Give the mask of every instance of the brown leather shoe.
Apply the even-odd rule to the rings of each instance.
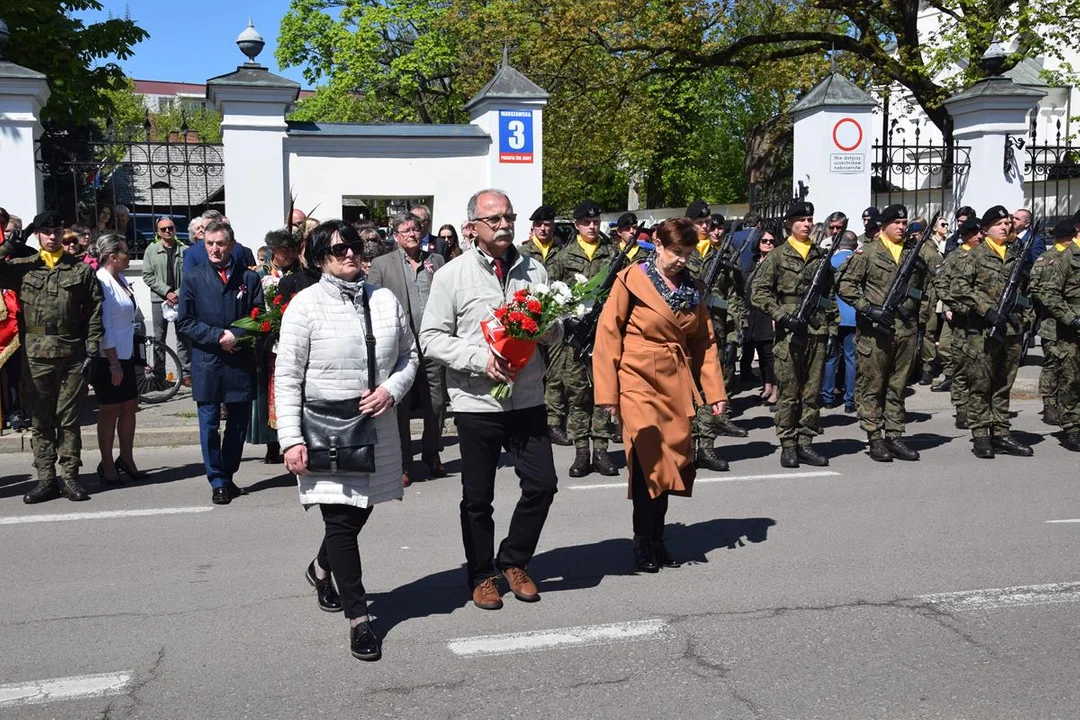
[[[495,578],[487,578],[479,584],[473,590],[472,597],[474,605],[479,608],[487,610],[496,610],[502,608],[503,604],[498,586]]]
[[[402,476],[402,484],[403,488],[407,488],[411,486],[412,482],[408,473],[403,471]]]
[[[429,469],[430,477],[433,479],[445,478],[449,475],[438,456],[434,456],[423,460]]]
[[[540,596],[536,585],[522,568],[510,567],[503,570],[503,575],[507,580],[513,593],[518,600],[525,602],[536,602],[540,600]]]

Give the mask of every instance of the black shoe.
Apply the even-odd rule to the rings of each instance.
[[[1061,426],[1060,415],[1060,411],[1058,405],[1053,403],[1044,404],[1043,417],[1043,422],[1048,425],[1057,426]]]
[[[836,398],[828,400],[822,400],[822,407],[825,409],[834,409],[838,407],[842,404],[842,400]]]
[[[213,488],[212,493],[212,503],[216,505],[227,505],[231,503],[232,497],[229,490],[226,486]]]
[[[850,414],[856,413],[856,405],[853,403],[848,403],[844,405],[844,412]]]
[[[953,380],[951,376],[946,376],[938,383],[931,386],[931,392],[946,392],[950,390]]]
[[[919,385],[924,386],[931,385],[933,381],[934,375],[933,370],[923,370],[919,380]]]
[[[305,577],[311,585],[316,589],[317,601],[319,607],[322,611],[334,613],[342,611],[342,606],[339,595],[333,585],[329,572],[325,579],[318,579],[315,572],[315,561],[311,561],[305,572]]]
[[[729,420],[725,419],[717,422],[716,426],[719,432],[724,436],[744,438],[748,436],[748,432],[735,424]]]
[[[118,458],[115,462],[115,466],[118,472],[128,475],[133,480],[137,480],[144,479],[149,476],[149,472],[135,470],[124,460],[122,458]]]
[[[592,455],[592,464],[593,470],[603,476],[613,477],[619,474],[618,468],[612,462],[606,450],[595,448]]]
[[[99,463],[96,469],[99,486],[103,487],[114,486],[123,486],[125,484],[118,472],[117,477],[113,479],[108,478],[105,473],[103,468],[103,464]]]
[[[969,429],[969,422],[965,410],[957,410],[955,418],[955,428],[965,430]]]
[[[15,431],[29,430],[33,425],[23,410],[18,410],[11,415],[9,421],[10,428]]]
[[[972,452],[977,458],[984,459],[993,459],[995,456],[992,440],[988,435],[981,437],[975,437]]]
[[[234,499],[248,494],[247,490],[238,486],[230,480],[226,486],[230,499]]]
[[[884,439],[880,438],[874,438],[869,440],[869,448],[868,453],[871,459],[878,462],[891,462],[893,458],[892,454],[889,450]]]
[[[663,539],[652,542],[653,550],[655,560],[659,566],[672,569],[681,567],[681,563],[674,558],[667,549]]]
[[[634,546],[635,561],[639,570],[649,573],[657,573],[659,568],[653,543],[650,541],[642,539],[641,540],[635,539]]]
[[[1080,452],[1080,431],[1076,430],[1067,432],[1062,442],[1063,447],[1071,451]]]
[[[82,502],[90,499],[90,496],[84,488],[80,484],[77,477],[71,477],[69,478],[62,478],[60,482],[60,494],[73,502]]]
[[[828,459],[818,453],[809,445],[799,445],[797,448],[797,456],[800,463],[805,463],[812,466],[824,467],[829,465]]]
[[[915,450],[906,445],[901,437],[885,438],[885,445],[890,454],[895,458],[907,461],[916,461],[920,459],[920,454]]]
[[[624,444],[621,428],[613,433],[612,442],[618,444]]]
[[[714,447],[700,447],[695,454],[694,467],[718,472],[729,471],[729,466],[728,462],[716,455]]]
[[[568,473],[570,477],[578,478],[587,476],[592,470],[590,460],[589,447],[577,447],[575,451],[575,459],[569,469]]]
[[[570,446],[573,444],[568,437],[566,433],[562,428],[555,426],[549,426],[549,437],[552,443],[559,446]]]
[[[55,479],[49,480],[39,480],[37,485],[24,495],[23,502],[27,504],[34,504],[60,498],[60,492]]]
[[[785,468],[797,468],[800,466],[798,448],[791,446],[793,447],[782,447],[781,452],[780,465]]]
[[[993,448],[1009,455],[1024,457],[1028,457],[1033,456],[1033,449],[1019,442],[1010,433],[1003,436],[993,436],[992,441]]]
[[[350,631],[351,638],[350,647],[353,657],[365,661],[378,661],[381,657],[381,641],[375,634],[369,620],[359,624]]]

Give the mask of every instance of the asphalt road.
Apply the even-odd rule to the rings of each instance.
[[[781,470],[767,414],[756,408],[740,420],[753,430],[748,441],[723,441],[732,472],[705,475],[693,498],[671,500],[669,547],[688,564],[656,575],[635,575],[630,546],[630,506],[619,478],[563,479],[530,574],[539,582],[543,601],[525,605],[507,593],[504,610],[480,611],[467,602],[457,510],[460,492],[456,478],[414,484],[402,502],[379,506],[361,536],[365,575],[377,628],[385,639],[383,660],[365,664],[350,658],[345,619],[320,612],[302,573],[320,543],[321,518],[300,508],[293,481],[261,464],[250,448],[238,481],[253,491],[227,507],[211,507],[197,448],[143,448],[137,457],[155,476],[145,484],[95,493],[91,502],[23,506],[29,455],[0,456],[0,537],[4,550],[4,579],[0,591],[0,718],[423,718],[478,717],[639,718],[1076,718],[1080,712],[1080,522],[1049,522],[1080,519],[1076,456],[1062,449],[1039,419],[1037,401],[1014,401],[1016,429],[1037,448],[1035,458],[974,459],[966,433],[954,429],[943,397],[922,391],[910,400],[912,444],[924,452],[922,462],[878,465],[867,459],[855,419],[835,410],[826,414],[821,449],[833,459],[829,469]],[[499,472],[495,521],[503,531],[515,498],[515,477],[508,466]],[[452,472],[458,465],[455,445],[443,456]],[[557,466],[570,465],[570,450],[557,448]],[[77,520],[48,518],[78,512]]]

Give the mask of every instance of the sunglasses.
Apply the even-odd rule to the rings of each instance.
[[[765,244],[774,245],[775,241],[772,239],[763,238],[759,240],[759,244]]]
[[[351,244],[345,243],[340,243],[330,246],[329,253],[334,257],[338,259],[342,259],[346,258],[349,251],[352,251],[354,258],[360,258],[363,247],[363,242],[359,242]]]
[[[164,227],[159,227],[158,230],[160,232],[174,232],[175,230],[175,226],[166,226]]]
[[[64,245],[77,245],[78,243],[78,238],[70,238],[62,241],[63,246]]]

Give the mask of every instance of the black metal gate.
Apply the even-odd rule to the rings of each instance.
[[[1071,146],[1071,138],[1062,138],[1062,126],[1060,118],[1056,123],[1056,133],[1052,144],[1049,137],[1040,145],[1034,117],[1030,129],[1030,142],[1027,146],[1024,167],[1025,203],[1034,216],[1043,219],[1044,229],[1050,227],[1062,218],[1071,217],[1080,205],[1080,147]],[[1023,149],[1022,140],[1013,142]]]
[[[871,165],[872,173],[871,185],[872,203],[880,209],[893,204],[902,204],[908,207],[909,218],[930,217],[939,210],[950,219],[954,211],[957,191],[966,180],[970,165],[969,148],[949,141],[938,144],[920,141],[922,132],[917,126],[914,131],[914,144],[908,144],[905,136],[899,144],[892,142],[873,145],[874,160]]]
[[[790,184],[785,183],[781,185],[763,186],[752,182],[748,188],[748,202],[750,212],[760,215],[765,223],[765,227],[778,237],[783,236],[783,219],[786,212],[793,202],[804,200],[810,189],[800,181],[798,185],[798,191],[793,193]]]

